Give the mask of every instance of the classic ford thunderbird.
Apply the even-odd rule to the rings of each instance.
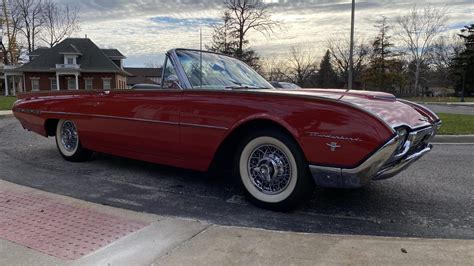
[[[42,135],[55,137],[59,152],[67,161],[82,162],[90,158],[93,151],[200,171],[206,171],[215,165],[225,169],[233,169],[251,201],[262,207],[277,210],[288,210],[294,208],[312,194],[314,185],[341,188],[358,188],[373,180],[385,179],[398,174],[431,150],[430,142],[435,135],[441,123],[437,115],[420,105],[395,98],[390,93],[317,89],[297,90],[276,90],[263,78],[243,62],[221,54],[187,49],[174,49],[167,53],[163,69],[162,86],[155,89],[37,92],[20,95],[13,109],[15,115],[24,128]]]

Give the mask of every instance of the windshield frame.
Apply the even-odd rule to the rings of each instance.
[[[196,49],[177,48],[169,51],[166,54],[169,60],[171,60],[175,68],[182,90],[193,90],[216,91],[226,91],[235,89],[244,90],[249,89],[247,90],[257,89],[261,90],[264,88],[257,88],[247,87],[243,86],[239,88],[235,87],[236,88],[227,88],[224,86],[221,88],[213,89],[207,88],[193,87],[184,69],[178,56],[177,52],[181,51],[200,52],[204,53],[213,54],[229,58],[231,60],[236,60],[248,67],[249,71],[258,76],[269,85],[266,89],[273,90],[275,89],[268,81],[259,74],[250,66],[244,62],[237,58],[231,56],[216,52],[200,50]]]

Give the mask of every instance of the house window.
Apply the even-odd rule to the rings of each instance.
[[[39,79],[31,79],[32,87],[32,91],[38,91],[40,90]]]
[[[77,64],[76,63],[76,57],[74,56],[65,56],[64,59],[64,64],[71,65]]]
[[[93,80],[91,79],[85,79],[85,89],[88,90],[93,90]]]
[[[106,90],[111,90],[111,79],[103,79],[103,89]]]
[[[71,79],[73,78],[67,80],[68,87],[68,90],[76,90],[76,83],[75,79]]]
[[[51,83],[51,90],[57,90],[57,81],[54,77],[54,79],[50,79]]]

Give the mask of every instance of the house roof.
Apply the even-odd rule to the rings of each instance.
[[[36,49],[27,55],[32,56],[38,56],[45,52],[46,51],[50,49],[51,48],[44,47],[40,47]]]
[[[80,55],[82,54],[77,47],[73,44],[70,44],[60,48],[60,54],[71,54]]]
[[[54,72],[57,64],[62,64],[64,61],[64,52],[78,52],[81,54],[77,59],[77,64],[80,64],[80,72],[98,72],[117,73],[129,76],[131,75],[119,67],[93,42],[89,39],[85,38],[68,38],[53,47],[48,49],[36,50],[32,53],[39,54],[37,58],[17,69],[26,72]]]
[[[136,77],[161,77],[162,75],[162,68],[132,68],[128,67],[130,68],[124,68],[124,70]]]
[[[138,84],[153,84],[155,85],[159,83],[155,82],[148,78],[144,77],[128,77],[127,80],[127,85],[132,86]]]
[[[126,58],[119,50],[115,49],[101,49],[101,51],[109,57],[124,58],[122,59]]]

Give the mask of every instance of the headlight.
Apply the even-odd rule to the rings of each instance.
[[[408,138],[408,131],[406,128],[402,127],[403,128],[399,128],[396,130],[399,137],[399,143],[397,149],[397,153],[403,152],[403,150],[405,146],[406,142]]]

